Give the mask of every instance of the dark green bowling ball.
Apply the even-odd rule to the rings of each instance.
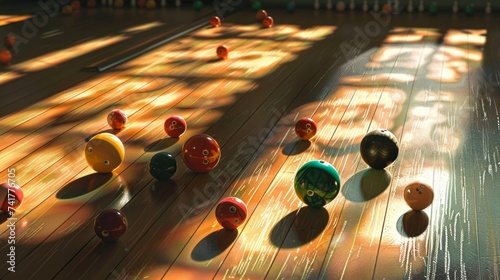
[[[429,11],[431,15],[436,15],[438,12],[438,6],[436,2],[432,2],[434,3],[431,3],[429,7]]]
[[[149,164],[149,171],[153,177],[161,181],[167,180],[175,174],[177,167],[176,160],[174,156],[167,152],[159,152],[152,157]]]

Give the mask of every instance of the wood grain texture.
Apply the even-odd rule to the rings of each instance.
[[[58,78],[48,79],[49,72],[31,73],[33,81],[22,86],[25,96],[37,95],[33,85],[43,80],[43,101],[16,103],[14,95],[9,106],[19,106],[0,118],[0,168],[3,179],[12,167],[27,199],[15,214],[16,273],[9,272],[7,262],[0,263],[1,279],[429,279],[499,279],[499,218],[497,209],[500,156],[499,74],[499,19],[443,14],[436,18],[423,14],[382,15],[357,12],[299,11],[291,14],[271,9],[276,24],[271,28],[262,28],[251,11],[240,12],[224,20],[221,28],[202,28],[102,74],[81,73],[63,83]],[[319,210],[307,207],[296,197],[293,187],[295,173],[305,162],[320,158],[333,164],[341,174],[341,190],[336,199]],[[82,152],[90,136],[102,132],[116,133],[127,149],[124,162],[112,174],[97,174],[86,165]],[[365,133],[383,127],[393,132],[401,144],[397,161],[383,171],[370,169],[359,156],[359,145]],[[185,139],[202,132],[212,135],[223,149],[220,164],[208,174],[195,174],[183,164],[180,152]],[[128,218],[130,228],[117,243],[105,244],[94,234],[93,219],[105,208],[120,208]],[[217,223],[214,212],[219,199],[229,196],[241,197],[248,205],[248,220],[236,231],[225,230]],[[416,179],[430,183],[435,193],[433,205],[421,211],[412,211],[402,198],[405,186]],[[170,152],[177,158],[178,170],[170,180],[159,183],[146,169],[151,156],[160,151]],[[186,134],[177,139],[167,137],[162,127],[166,117],[175,114],[183,116],[189,125]],[[293,131],[296,120],[310,116],[318,122],[319,132],[309,141],[300,141]],[[129,123],[123,131],[112,131],[106,123],[106,114],[119,107],[129,115]],[[61,29],[75,37],[87,32],[78,19]],[[7,212],[1,214],[0,240],[6,241],[11,234]],[[75,58],[73,67],[103,58],[105,49],[92,55]],[[6,72],[2,94],[15,94],[17,82]],[[222,43],[230,46],[230,59],[216,60],[215,48]],[[1,242],[0,252],[9,253],[10,244]],[[108,25],[103,34],[114,30]],[[149,30],[149,37],[160,31]]]

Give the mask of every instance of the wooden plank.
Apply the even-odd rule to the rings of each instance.
[[[468,137],[464,141],[468,148],[468,154],[465,168],[469,168],[474,171],[469,173],[474,193],[476,207],[475,211],[476,221],[476,226],[478,233],[477,241],[479,249],[479,276],[483,279],[496,279],[500,277],[500,240],[497,235],[500,231],[499,217],[496,212],[499,197],[498,190],[500,183],[499,167],[500,163],[500,118],[499,111],[500,105],[499,74],[498,65],[500,57],[498,53],[500,34],[495,26],[490,25],[485,30],[486,40],[481,65],[469,76],[470,84],[469,97],[470,111],[470,125]],[[477,51],[482,50],[477,46],[469,44],[470,51]]]

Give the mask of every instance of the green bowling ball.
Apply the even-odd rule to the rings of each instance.
[[[257,11],[262,9],[262,3],[259,1],[254,1],[254,3],[253,1],[251,5],[252,9],[252,10]]]
[[[204,5],[202,1],[197,0],[193,2],[193,6],[195,10],[200,11],[203,7]]]
[[[175,174],[177,167],[176,160],[174,156],[167,152],[159,152],[152,157],[149,163],[149,171],[152,176],[158,180],[161,181],[167,180]]]
[[[474,8],[473,4],[467,4],[464,9],[465,10],[465,14],[468,16],[472,16],[474,13]]]
[[[438,12],[438,6],[436,2],[432,2],[434,3],[431,3],[429,7],[429,11],[431,15],[436,15]]]
[[[301,167],[296,173],[294,186],[297,196],[306,204],[314,208],[320,208],[322,207],[331,201],[338,195],[341,183],[338,171],[328,162],[321,160],[312,160]]]

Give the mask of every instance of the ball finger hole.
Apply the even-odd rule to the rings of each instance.
[[[107,230],[103,230],[101,233],[103,237],[108,237],[109,236],[109,232]]]
[[[206,156],[210,153],[209,152],[207,149],[204,149],[202,152],[203,155]]]
[[[208,159],[204,159],[203,162],[204,165],[206,165],[210,162],[209,161]]]
[[[314,195],[314,191],[312,190],[307,190],[307,195],[309,196],[313,196]]]
[[[234,206],[230,206],[229,208],[229,212],[232,213],[236,213],[236,207]]]
[[[104,160],[103,164],[106,166],[110,164],[109,160]]]
[[[237,224],[241,221],[237,218],[236,218],[233,220],[234,224]]]

